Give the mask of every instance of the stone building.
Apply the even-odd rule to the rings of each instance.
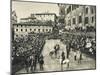
[[[53,26],[54,24],[55,26],[56,18],[56,14],[54,13],[37,13],[35,14],[31,14],[30,17],[26,18],[21,18],[21,21],[19,22],[29,22],[40,21],[42,22],[51,21]]]
[[[54,13],[39,13],[35,14],[32,14],[30,15],[36,17],[36,19],[42,21],[42,22],[49,21],[55,22],[56,14]]]
[[[18,37],[22,37],[28,35],[30,33],[52,33],[53,29],[55,25],[55,20],[56,14],[52,13],[39,13],[37,14],[31,14],[30,17],[25,18],[21,18],[21,20],[19,23],[15,23],[13,24],[14,30],[14,34],[15,32],[14,38]]]
[[[59,28],[63,29],[63,28],[65,25],[65,19],[66,11],[65,13],[66,5],[67,4],[62,4],[58,3],[59,10],[58,23]]]
[[[83,5],[67,5],[66,8],[66,15],[65,19],[66,23],[65,21],[66,25],[66,29],[68,25],[69,26],[73,29],[76,27],[83,27],[84,28],[88,26],[93,26],[95,29],[96,23],[96,7],[95,6]]]
[[[52,25],[45,25],[47,24],[43,25],[31,23],[16,23],[18,24],[14,24],[14,31],[15,33],[14,38],[18,37],[22,37],[28,35],[28,33],[32,33],[30,32],[35,33],[52,33],[52,27],[53,29]]]

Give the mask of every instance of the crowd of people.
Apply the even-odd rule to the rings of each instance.
[[[18,68],[16,71],[12,71],[12,72],[16,72],[20,69],[16,66],[20,65],[22,67],[20,68],[25,68],[26,72],[26,73],[35,72],[35,71],[37,67],[37,63],[39,63],[40,67],[40,70],[43,70],[44,59],[42,53],[41,54],[42,50],[42,49],[45,43],[44,36],[43,36],[40,34],[36,35],[29,35],[26,37],[20,37],[22,38],[19,37],[14,40],[12,44],[13,44],[12,47],[13,45],[12,50],[12,69],[15,65],[17,69]]]
[[[74,58],[73,59],[79,63],[77,64],[80,64],[82,59],[83,59],[82,56],[83,53],[89,56],[89,57],[96,58],[96,42],[95,37],[83,35],[69,35],[71,36],[68,35],[69,38],[67,39],[61,39],[61,40],[66,46],[66,57],[68,62],[70,58],[69,55],[70,57],[70,53],[72,50],[73,54],[72,54]],[[63,61],[66,62],[65,58],[65,54],[63,51],[62,56],[62,61],[63,59],[62,63]],[[69,62],[68,65],[69,67]]]
[[[63,39],[61,39],[62,43],[63,41],[65,45],[66,43],[67,53],[68,54],[69,54],[70,49],[73,49],[73,51],[80,50],[82,52],[86,53],[87,54],[94,55],[95,57],[96,51],[96,41],[95,37],[91,36],[81,35],[75,35],[71,34],[73,35],[68,36],[70,35],[65,36],[67,37]],[[67,55],[67,56],[68,59],[68,55]],[[67,38],[68,38],[68,39],[67,40]]]
[[[72,32],[95,32],[96,30],[97,29],[93,26],[85,26],[87,27],[84,26],[82,27],[66,27],[68,28],[63,30],[65,31]]]
[[[43,35],[39,34],[37,35],[29,35],[25,37],[17,38],[13,41],[12,46],[12,65],[13,65],[12,67],[19,63],[19,65],[21,65],[21,68],[25,68],[27,74],[28,73],[32,73],[36,71],[37,69],[37,64],[39,64],[40,68],[40,70],[43,70],[44,69],[43,64],[44,66],[44,58],[41,52],[42,52],[44,44],[45,44],[45,40]],[[67,67],[71,66],[70,65],[70,53],[72,50],[74,54],[73,55],[74,58],[72,58],[80,64],[82,59],[82,53],[85,53],[91,57],[92,55],[95,59],[96,55],[96,42],[95,37],[83,35],[79,35],[67,34],[67,37],[64,37],[64,39],[61,39],[61,43],[62,41],[66,46],[66,52],[62,51],[61,56],[60,54],[61,63],[61,68],[63,67],[64,63],[67,63]],[[51,51],[49,55],[52,56],[54,53],[56,59],[57,57],[59,54],[58,54],[60,50],[60,44],[56,44],[54,47],[54,51]],[[22,67],[22,65],[23,65],[25,66]],[[14,71],[16,72],[19,70]]]
[[[96,57],[96,40],[95,36],[85,35],[80,35],[82,34],[78,35],[72,34],[66,34],[68,35],[63,38],[65,39],[61,38],[61,42],[63,42],[66,46],[66,51],[61,51],[60,48],[60,44],[56,44],[54,47],[54,50],[52,51],[50,51],[49,55],[52,57],[54,55],[56,59],[58,55],[59,58],[59,50],[61,53],[60,52],[60,56],[59,60],[60,58],[61,70],[63,69],[63,66],[66,62],[68,68],[70,65],[70,55],[72,55],[71,59],[72,58],[74,58],[72,59],[78,63],[78,64],[82,64],[81,63],[83,59],[83,54],[85,54],[90,57],[95,59]],[[72,51],[73,54],[71,54]]]
[[[75,30],[77,33],[78,31],[81,32],[79,31],[86,32],[95,32],[96,31],[95,27],[91,26],[88,26],[84,27],[76,27]]]

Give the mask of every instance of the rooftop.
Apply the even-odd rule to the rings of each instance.
[[[21,20],[25,20],[32,19],[37,19],[34,17],[28,17],[26,18],[21,18]]]
[[[16,23],[12,25],[18,25],[31,26],[53,26],[53,23],[49,22],[43,22],[45,23],[41,22],[19,22],[21,23]]]
[[[34,13],[30,15],[57,15],[54,13],[38,13],[34,14]]]

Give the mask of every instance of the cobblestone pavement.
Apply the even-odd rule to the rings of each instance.
[[[61,66],[59,56],[60,56],[62,51],[66,52],[65,49],[66,51],[66,46],[61,42],[59,41],[61,40],[46,40],[46,44],[44,46],[42,54],[43,54],[44,58],[44,70],[42,71],[40,71],[39,66],[39,64],[37,64],[37,68],[36,72],[41,72],[56,71],[61,71]],[[69,63],[70,61],[69,65],[69,69],[67,66],[67,64],[64,64],[63,67],[63,71],[68,70],[74,70],[89,69],[95,69],[95,65],[96,67],[95,63],[96,65],[95,59],[88,57],[84,54],[83,54],[82,58],[83,56],[82,62],[80,64],[76,61],[74,61],[73,52],[72,50],[70,53],[69,59],[70,57],[69,61],[70,59]],[[58,58],[55,58],[55,56],[51,57],[49,54],[49,52],[53,50],[55,44],[56,45],[57,44],[60,44],[60,49],[59,53]],[[18,73],[26,73],[25,69],[23,69],[17,72]]]

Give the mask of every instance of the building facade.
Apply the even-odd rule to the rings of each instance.
[[[42,21],[42,22],[49,21],[55,22],[56,14],[54,13],[38,13],[36,14],[31,14],[32,18],[34,16],[36,19]]]
[[[59,21],[57,22],[64,24],[65,22],[65,17],[66,11],[65,13],[66,5],[67,4],[59,4],[58,2],[59,11],[59,15],[58,19]]]
[[[82,27],[91,26],[95,27],[96,25],[96,7],[94,6],[78,5],[67,5],[66,8],[66,15],[65,19],[66,23],[65,21],[67,27],[68,26],[69,26],[74,29],[76,27]]]
[[[54,24],[55,26],[56,18],[56,14],[54,13],[38,13],[34,14],[31,14],[30,17],[26,18],[21,18],[20,22],[33,22],[38,21],[42,22],[51,21],[53,26]]]
[[[37,14],[31,14],[30,17],[25,18],[21,18],[20,22],[19,23],[15,23],[13,24],[14,30],[14,34],[15,32],[14,37],[14,38],[21,37],[28,35],[30,33],[52,33],[54,25],[55,25],[55,22],[56,14],[52,13],[39,13]]]
[[[52,33],[52,31],[53,27],[50,25],[41,25],[30,23],[18,23],[13,25],[14,27],[14,31],[15,33],[14,38],[21,37],[25,36],[32,32],[33,33]]]

